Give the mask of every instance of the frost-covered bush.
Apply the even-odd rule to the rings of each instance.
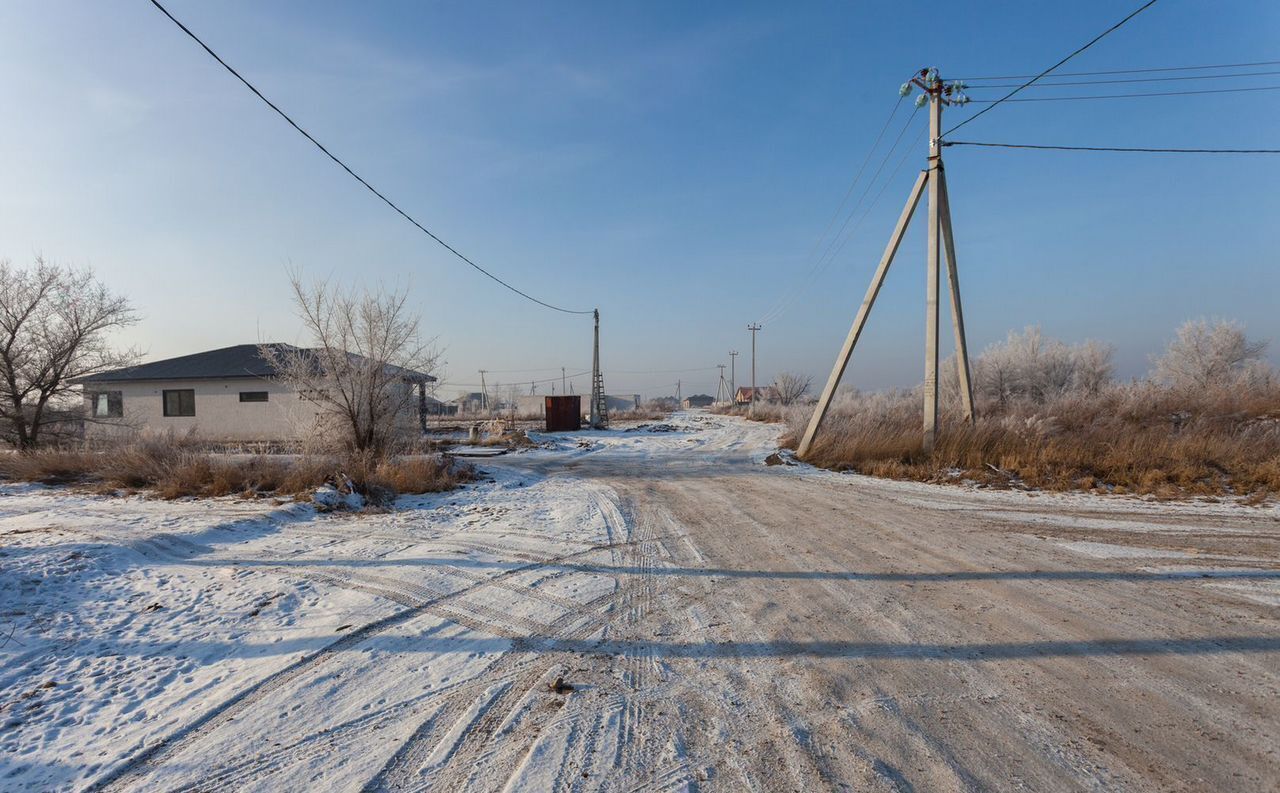
[[[1155,360],[1153,375],[1155,379],[1178,389],[1203,389],[1269,381],[1274,378],[1274,372],[1260,359],[1267,346],[1265,341],[1251,341],[1246,337],[1243,325],[1237,322],[1218,319],[1212,321],[1202,318],[1188,321],[1179,327],[1164,353]]]

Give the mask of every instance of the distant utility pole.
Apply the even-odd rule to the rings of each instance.
[[[736,398],[736,357],[739,353],[736,351],[730,351],[729,354],[731,360],[730,371],[730,383],[731,399]]]
[[[531,395],[536,395],[537,391],[536,390],[536,382],[531,381],[530,394]]]
[[[917,106],[930,105],[930,136],[927,168],[921,172],[910,194],[821,395],[797,450],[797,456],[802,458],[810,451],[816,435],[829,409],[833,395],[846,368],[886,275],[926,186],[928,191],[926,295],[926,338],[922,445],[925,452],[931,452],[936,444],[939,394],[938,363],[940,248],[945,249],[961,399],[965,420],[973,422],[974,414],[971,382],[947,185],[941,152],[943,147],[941,116],[944,105],[963,105],[969,101],[963,92],[964,83],[942,81],[936,69],[927,68],[901,87],[900,95],[906,97],[916,86],[924,92],[917,100]]]
[[[596,308],[594,315],[593,371],[590,414],[590,425],[592,429],[607,429],[608,425],[607,407],[600,364],[599,343],[599,312]]]
[[[730,401],[731,394],[728,387],[724,372],[726,365],[721,364],[716,367],[720,370],[719,377],[719,384],[718,382],[716,401],[717,403]]]
[[[677,392],[676,396],[677,404],[678,409],[682,404],[682,394],[681,387],[682,385],[680,380],[678,380],[676,386],[677,384]]]
[[[489,407],[487,388],[485,382],[485,377],[487,370],[480,369],[479,372],[481,380],[481,386],[482,390],[481,395],[481,410],[487,412]]]
[[[753,323],[746,326],[752,335],[751,366],[751,396],[749,406],[749,416],[754,417],[755,413],[754,408],[757,397],[756,388],[756,332],[762,328],[758,323]]]
[[[561,367],[562,371],[562,389],[561,394],[567,394],[568,392],[566,386],[565,367]]]

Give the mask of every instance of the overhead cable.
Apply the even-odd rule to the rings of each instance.
[[[176,18],[157,0],[149,0],[152,4],[223,67],[292,127],[353,178],[402,217],[456,257],[503,287],[539,305],[559,312],[571,314],[592,314],[594,310],[572,310],[543,301],[519,289],[473,261],[420,223],[368,182],[317,140],[224,60],[183,23]]]
[[[1239,68],[1280,65],[1280,61],[1271,61],[1193,66],[1183,66],[1100,71],[1056,72],[1054,76],[1070,77],[1081,76],[1097,76],[1127,74],[1137,74],[1182,71]],[[1005,75],[1001,76],[969,77],[953,78],[961,81],[968,82],[1007,79],[1027,79],[1035,75]]]
[[[1245,77],[1268,76],[1280,74],[1276,69],[1267,71],[1244,72],[1224,74],[1196,75],[1192,76],[1186,75],[1167,77],[1131,78],[1094,80],[1039,82],[1029,87],[1040,88],[1049,88],[1065,86],[1144,83],[1199,80]],[[969,89],[996,88],[1013,87],[1017,84],[998,84],[989,84],[968,86]]]
[[[1088,95],[1057,97],[1029,97],[1014,99],[991,100],[971,99],[972,103],[983,103],[990,102],[992,106],[1001,102],[1007,101],[1012,103],[1095,100],[1139,98],[1151,97],[1196,95],[1280,90],[1280,86],[1263,86],[1257,87],[1193,90],[1162,92],[1146,92],[1115,94]]]
[[[1152,153],[1203,154],[1280,154],[1280,149],[1231,149],[1120,147],[1075,146],[1023,144],[967,141],[944,141],[943,146],[967,146],[997,148],[1076,151]]]
[[[980,117],[1002,103],[1011,99],[1014,95],[1069,61],[1092,46],[1103,38],[1113,32],[1157,2],[1157,0],[1149,0],[1141,6],[1088,42],[1040,73],[1011,91],[1000,99],[994,101],[974,115],[962,121],[944,132],[940,137],[947,135]]]

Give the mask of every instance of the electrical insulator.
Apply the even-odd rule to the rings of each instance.
[[[924,107],[928,100],[926,94],[921,94],[916,98],[915,103],[915,107],[918,109]]]
[[[905,97],[909,95],[912,91],[912,83],[909,81],[902,84],[899,90],[900,97]]]

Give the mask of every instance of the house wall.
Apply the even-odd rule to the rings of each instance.
[[[236,378],[215,380],[98,382],[86,387],[86,392],[117,391],[122,393],[123,417],[116,419],[91,419],[86,426],[86,438],[105,439],[139,432],[159,434],[171,431],[179,435],[190,433],[199,439],[219,441],[280,441],[300,438],[314,424],[316,407],[301,398],[297,392],[285,384],[258,378]],[[163,413],[163,390],[192,388],[195,393],[195,415],[190,417],[166,417]],[[239,402],[240,391],[268,391],[268,402]]]

